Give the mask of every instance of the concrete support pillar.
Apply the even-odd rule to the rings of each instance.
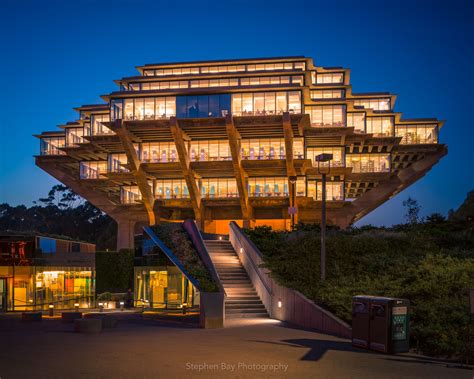
[[[134,249],[134,237],[135,227],[136,221],[132,220],[124,219],[116,220],[118,228],[117,229],[117,252],[121,249]]]

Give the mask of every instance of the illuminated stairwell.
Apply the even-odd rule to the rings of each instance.
[[[269,317],[267,312],[238,257],[230,242],[226,240],[204,240],[205,244],[217,271],[227,295],[225,302],[225,306],[226,318],[240,318],[263,317]]]

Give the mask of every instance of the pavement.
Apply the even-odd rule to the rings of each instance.
[[[474,370],[448,367],[446,362],[408,354],[394,356],[374,353],[352,347],[348,340],[299,329],[271,319],[238,319],[228,320],[224,329],[201,329],[191,323],[185,325],[161,320],[143,319],[140,314],[121,314],[116,329],[105,330],[99,334],[78,334],[73,332],[72,324],[64,324],[58,319],[45,319],[41,322],[23,323],[18,316],[0,316],[0,378],[172,378],[199,377],[206,378],[275,377],[298,378],[465,378],[474,379]]]

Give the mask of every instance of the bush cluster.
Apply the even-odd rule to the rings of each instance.
[[[469,332],[473,341],[469,310],[469,288],[474,287],[474,228],[466,224],[436,220],[422,224],[402,225],[391,228],[366,227],[344,231],[333,229],[328,231],[327,244],[327,281],[320,283],[320,239],[319,228],[304,227],[294,233],[276,232],[264,227],[246,231],[263,255],[265,265],[280,284],[297,290],[346,321],[351,322],[351,296],[362,294],[407,298],[411,303],[411,345],[420,352],[434,356],[465,357],[473,354],[472,346],[468,346]]]

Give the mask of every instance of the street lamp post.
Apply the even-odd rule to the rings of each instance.
[[[315,159],[318,165],[318,174],[322,174],[322,196],[321,219],[321,239],[320,262],[320,277],[321,281],[324,281],[326,276],[326,176],[330,171],[330,162],[333,158],[333,154],[321,154],[317,156],[316,155]],[[327,171],[321,172],[320,167],[320,163],[325,163],[328,162],[328,167]]]
[[[295,199],[295,193],[296,189],[295,187],[297,179],[297,177],[295,176],[289,176],[289,181],[291,185],[290,209],[291,230],[293,231],[294,230],[295,222],[295,214],[296,210]]]

